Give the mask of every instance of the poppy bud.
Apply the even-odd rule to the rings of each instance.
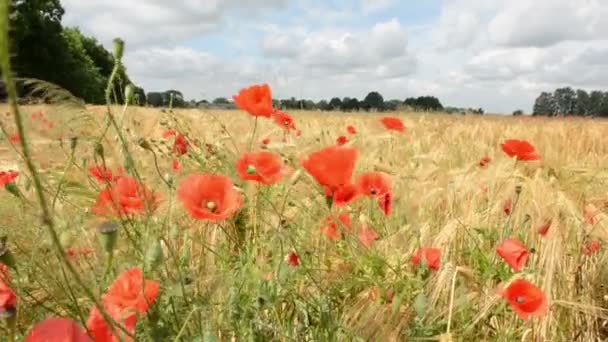
[[[146,264],[150,270],[154,270],[164,261],[164,257],[162,248],[160,242],[156,239],[150,246],[146,254]]]
[[[102,158],[104,157],[104,149],[102,144],[100,143],[96,143],[94,147],[94,153],[98,156]]]
[[[5,320],[7,320],[7,322],[9,326],[15,324],[11,322],[16,322],[15,318],[16,316],[16,311],[17,313],[16,307],[12,306],[8,306],[10,307],[6,307],[0,308],[0,319]]]
[[[16,197],[20,197],[20,193],[18,188],[16,184],[12,182],[5,184],[5,189],[10,193]]]
[[[152,151],[152,148],[150,144],[146,139],[142,138],[138,139],[138,145],[144,149],[150,151]]]
[[[333,197],[331,196],[326,196],[325,199],[326,199],[326,203],[329,209],[330,207],[330,210],[333,204]]]
[[[101,241],[104,249],[107,253],[112,253],[116,246],[118,238],[118,225],[111,221],[107,221],[102,223],[98,226],[98,231],[101,237]]]
[[[113,54],[116,62],[117,61],[121,61],[124,53],[124,42],[123,40],[119,38],[115,38],[113,41]]]
[[[72,151],[74,151],[77,145],[78,141],[78,137],[71,137],[70,140],[70,147]]]
[[[4,237],[0,238],[0,262],[11,268],[16,268],[16,261],[13,254],[12,253],[9,249],[6,242],[7,238],[5,235]]]
[[[516,185],[515,189],[515,193],[518,195],[520,194],[522,190],[522,186],[520,185]]]
[[[125,88],[125,102],[126,104],[130,104],[134,103],[135,91],[133,84],[128,84]]]

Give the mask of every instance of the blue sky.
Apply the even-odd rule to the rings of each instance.
[[[173,0],[62,0],[66,13],[64,24],[77,27],[109,46],[113,37],[121,37],[127,41],[125,63],[132,79],[148,91],[179,89],[189,98],[229,97],[243,87],[253,83],[270,83],[276,98],[297,97],[318,100],[335,96],[363,98],[369,91],[379,91],[387,99],[426,95],[435,95],[446,105],[483,108],[490,112],[509,113],[516,109],[531,110],[534,99],[540,92],[567,85],[585,89],[608,89],[608,20],[608,2],[601,0],[352,0]]]

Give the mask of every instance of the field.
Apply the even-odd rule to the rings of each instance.
[[[137,341],[410,341],[596,341],[608,339],[608,273],[605,244],[608,240],[608,121],[585,119],[447,115],[436,113],[349,113],[291,112],[297,129],[287,133],[272,120],[255,118],[243,111],[160,110],[137,107],[111,107],[125,144],[112,126],[102,140],[106,124],[106,107],[82,107],[72,103],[55,106],[22,106],[26,134],[64,254],[59,253],[44,222],[31,177],[20,155],[21,147],[4,138],[0,152],[0,170],[17,170],[20,174],[0,197],[0,233],[7,236],[6,246],[15,259],[10,285],[17,297],[17,314],[0,329],[2,337],[14,333],[18,341],[38,322],[50,317],[67,317],[85,327],[93,304],[121,272],[136,266],[160,286],[157,295],[150,295],[133,326],[125,320],[125,327]],[[339,135],[349,139],[343,148],[352,147],[359,152],[353,179],[372,171],[384,174],[390,182],[393,210],[386,216],[376,198],[361,197],[343,207],[329,206],[322,188],[301,165],[311,153],[336,144]],[[175,194],[189,174],[221,174],[229,177],[245,200],[241,208],[224,220],[211,221],[192,216]],[[120,166],[159,197],[158,205],[111,218],[93,208],[106,185],[90,175],[90,167],[104,165],[116,175]],[[280,156],[291,170],[271,186],[242,180],[234,165],[243,152],[266,150]],[[535,310],[527,321],[515,314],[502,292],[514,279],[525,279],[543,291],[547,311]],[[509,236],[525,244],[527,260],[517,273],[495,251]],[[500,145],[510,138],[532,142],[542,160],[528,161],[507,157]],[[97,226],[109,220],[118,224],[118,244],[109,247]],[[420,246],[439,249],[441,262],[411,262]],[[406,127],[403,133],[386,129],[379,120],[387,115],[400,118]],[[169,128],[185,136],[187,153],[177,152]],[[2,125],[8,136],[17,132],[11,115],[2,116]],[[349,213],[352,221],[348,226],[338,222],[337,214]],[[480,166],[483,156],[492,159]],[[347,133],[350,124],[357,133]]]

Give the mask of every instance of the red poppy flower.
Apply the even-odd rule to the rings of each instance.
[[[391,186],[390,181],[386,175],[382,173],[378,172],[368,172],[360,175],[356,181],[357,186],[360,190],[363,195],[370,197],[382,197],[387,193],[391,192]]]
[[[339,214],[337,222],[335,217],[330,216],[324,219],[324,224],[321,228],[322,233],[332,240],[337,240],[341,239],[341,234],[339,229],[338,224],[340,224],[342,229],[347,233],[350,229],[352,223],[350,215],[348,213],[344,213],[340,215]]]
[[[347,127],[347,132],[352,135],[356,134],[357,132],[355,128],[353,127],[355,126],[350,125],[348,126]]]
[[[507,199],[504,203],[503,208],[503,210],[506,216],[510,215],[512,210],[512,201],[511,199]]]
[[[481,167],[485,167],[486,166],[490,163],[492,159],[490,157],[486,156],[482,158],[481,158],[479,162],[479,166]]]
[[[35,120],[43,118],[43,113],[39,111],[39,112],[32,113],[31,116],[32,120]]]
[[[538,234],[544,237],[546,236],[552,224],[552,220],[548,220],[542,225],[537,228],[537,232],[540,233]]]
[[[411,262],[416,265],[420,265],[422,259],[425,263],[431,270],[437,271],[440,268],[441,250],[437,248],[423,247],[418,249],[416,253],[411,257]]]
[[[25,338],[24,342],[90,342],[91,340],[83,329],[75,322],[69,319],[63,318],[50,318],[37,324],[29,333]]]
[[[172,129],[169,129],[164,132],[163,132],[162,136],[164,139],[168,139],[168,138],[176,136],[178,134],[176,130]]]
[[[598,220],[597,218],[598,214],[598,210],[593,205],[589,204],[589,205],[585,206],[583,210],[583,215],[584,219],[588,224],[593,225],[597,224]]]
[[[341,136],[337,138],[336,142],[338,146],[341,146],[346,144],[350,141],[349,140],[346,136]]]
[[[286,131],[295,130],[296,128],[295,123],[292,117],[288,114],[284,112],[275,109],[272,113],[272,117],[275,123],[280,127]]]
[[[263,151],[259,152],[244,153],[236,164],[236,168],[241,180],[249,180],[258,182],[263,184],[270,185],[276,183],[282,179],[289,171],[287,167],[283,162],[280,156],[270,152]]]
[[[348,184],[338,188],[333,194],[333,206],[340,207],[346,205],[350,203],[359,197],[360,193],[358,187],[353,184]],[[328,197],[331,197],[331,190],[327,189],[328,194],[329,193]]]
[[[16,171],[12,171],[8,170],[10,171],[0,171],[0,186],[5,187],[8,183],[12,183],[18,176],[20,174]]]
[[[529,253],[524,244],[518,240],[513,238],[507,238],[497,247],[496,251],[499,256],[516,272],[521,272],[525,265],[529,256]]]
[[[16,145],[16,144],[20,143],[21,139],[20,135],[17,133],[15,133],[9,136],[9,140],[12,144]]]
[[[501,146],[503,151],[510,157],[515,157],[521,161],[531,161],[540,159],[540,155],[536,153],[534,146],[527,141],[523,140],[509,139],[504,142]]]
[[[110,286],[107,291],[102,297],[103,302],[110,302],[124,309],[136,309],[140,315],[145,314],[156,299],[158,295],[160,284],[155,281],[145,279],[141,269],[134,267],[123,272],[118,276]]]
[[[116,179],[103,190],[99,193],[97,201],[92,208],[92,213],[103,216],[117,216],[143,213],[148,208],[152,210],[156,208],[160,201],[160,196],[152,192],[132,178],[128,176],[123,176]]]
[[[113,334],[112,330],[104,318],[99,311],[96,306],[93,306],[90,312],[87,322],[87,328],[92,337],[94,342],[117,342],[121,341],[130,342],[134,340],[128,337],[122,330],[117,327],[115,328],[116,332],[120,335],[120,339]],[[137,315],[136,311],[122,308],[119,306],[111,302],[102,300],[104,311],[109,314],[112,319],[132,335],[134,334],[137,322]]]
[[[10,288],[8,284],[10,281],[10,275],[8,271],[8,267],[5,265],[0,263],[0,315],[6,312],[14,312],[17,305],[17,298],[15,292]]]
[[[378,197],[378,203],[385,216],[390,216],[390,215],[392,211],[392,203],[393,195],[392,191],[389,191],[382,196]]]
[[[262,144],[266,146],[270,144],[271,140],[268,138],[266,138],[262,140]]]
[[[89,169],[89,175],[94,178],[100,183],[103,183],[112,182],[113,178],[113,174],[112,171],[102,166],[94,166]]]
[[[373,229],[366,226],[363,226],[359,232],[359,239],[360,241],[365,247],[370,248],[376,240],[380,237],[378,233]]]
[[[181,169],[181,164],[179,160],[177,159],[173,159],[172,162],[171,168],[174,173],[178,173]]]
[[[397,131],[403,133],[405,129],[405,127],[403,123],[399,118],[393,117],[385,117],[380,120],[380,121],[384,126],[387,130],[392,130]]]
[[[516,313],[521,319],[526,320],[533,316],[542,316],[546,314],[548,310],[548,302],[542,290],[524,279],[516,279],[509,284],[506,288],[502,290],[502,296],[506,299],[514,313]]]
[[[288,258],[288,265],[292,267],[296,267],[299,266],[299,256],[293,251],[289,253]]]
[[[195,174],[187,177],[182,181],[177,190],[177,197],[181,202],[187,212],[195,219],[206,220],[216,222],[224,220],[234,215],[243,206],[243,197],[233,186],[231,180],[227,177],[219,175],[203,174]]]
[[[583,247],[583,249],[582,251],[584,255],[589,256],[593,255],[595,253],[600,249],[600,245],[599,241],[595,240],[587,242]]]
[[[240,90],[239,94],[233,97],[236,105],[239,109],[247,111],[250,115],[258,117],[259,116],[270,118],[273,111],[272,104],[272,96],[270,87],[266,84],[261,85],[254,85],[244,89]]]
[[[173,148],[173,152],[176,154],[180,156],[185,154],[188,152],[189,144],[184,135],[178,133],[175,137],[174,145]]]
[[[352,176],[358,156],[358,151],[354,148],[334,146],[330,146],[320,151],[312,153],[308,158],[301,163],[304,168],[320,185],[328,189],[331,195],[340,187],[351,183]]]

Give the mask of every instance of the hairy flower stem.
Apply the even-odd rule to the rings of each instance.
[[[93,301],[100,313],[109,324],[113,333],[118,336],[116,326],[129,336],[134,337],[124,327],[117,325],[104,309],[103,306],[89,287],[83,281],[80,277],[78,272],[70,262],[65,254],[61,245],[59,237],[55,228],[54,220],[44,193],[41,179],[32,157],[24,127],[22,116],[17,101],[17,96],[16,87],[13,81],[11,68],[9,46],[9,0],[0,0],[0,68],[8,97],[10,109],[12,111],[17,129],[20,136],[20,144],[22,149],[23,157],[27,168],[31,175],[41,209],[42,213],[42,222],[47,228],[52,241],[58,255],[70,273],[89,299]]]

